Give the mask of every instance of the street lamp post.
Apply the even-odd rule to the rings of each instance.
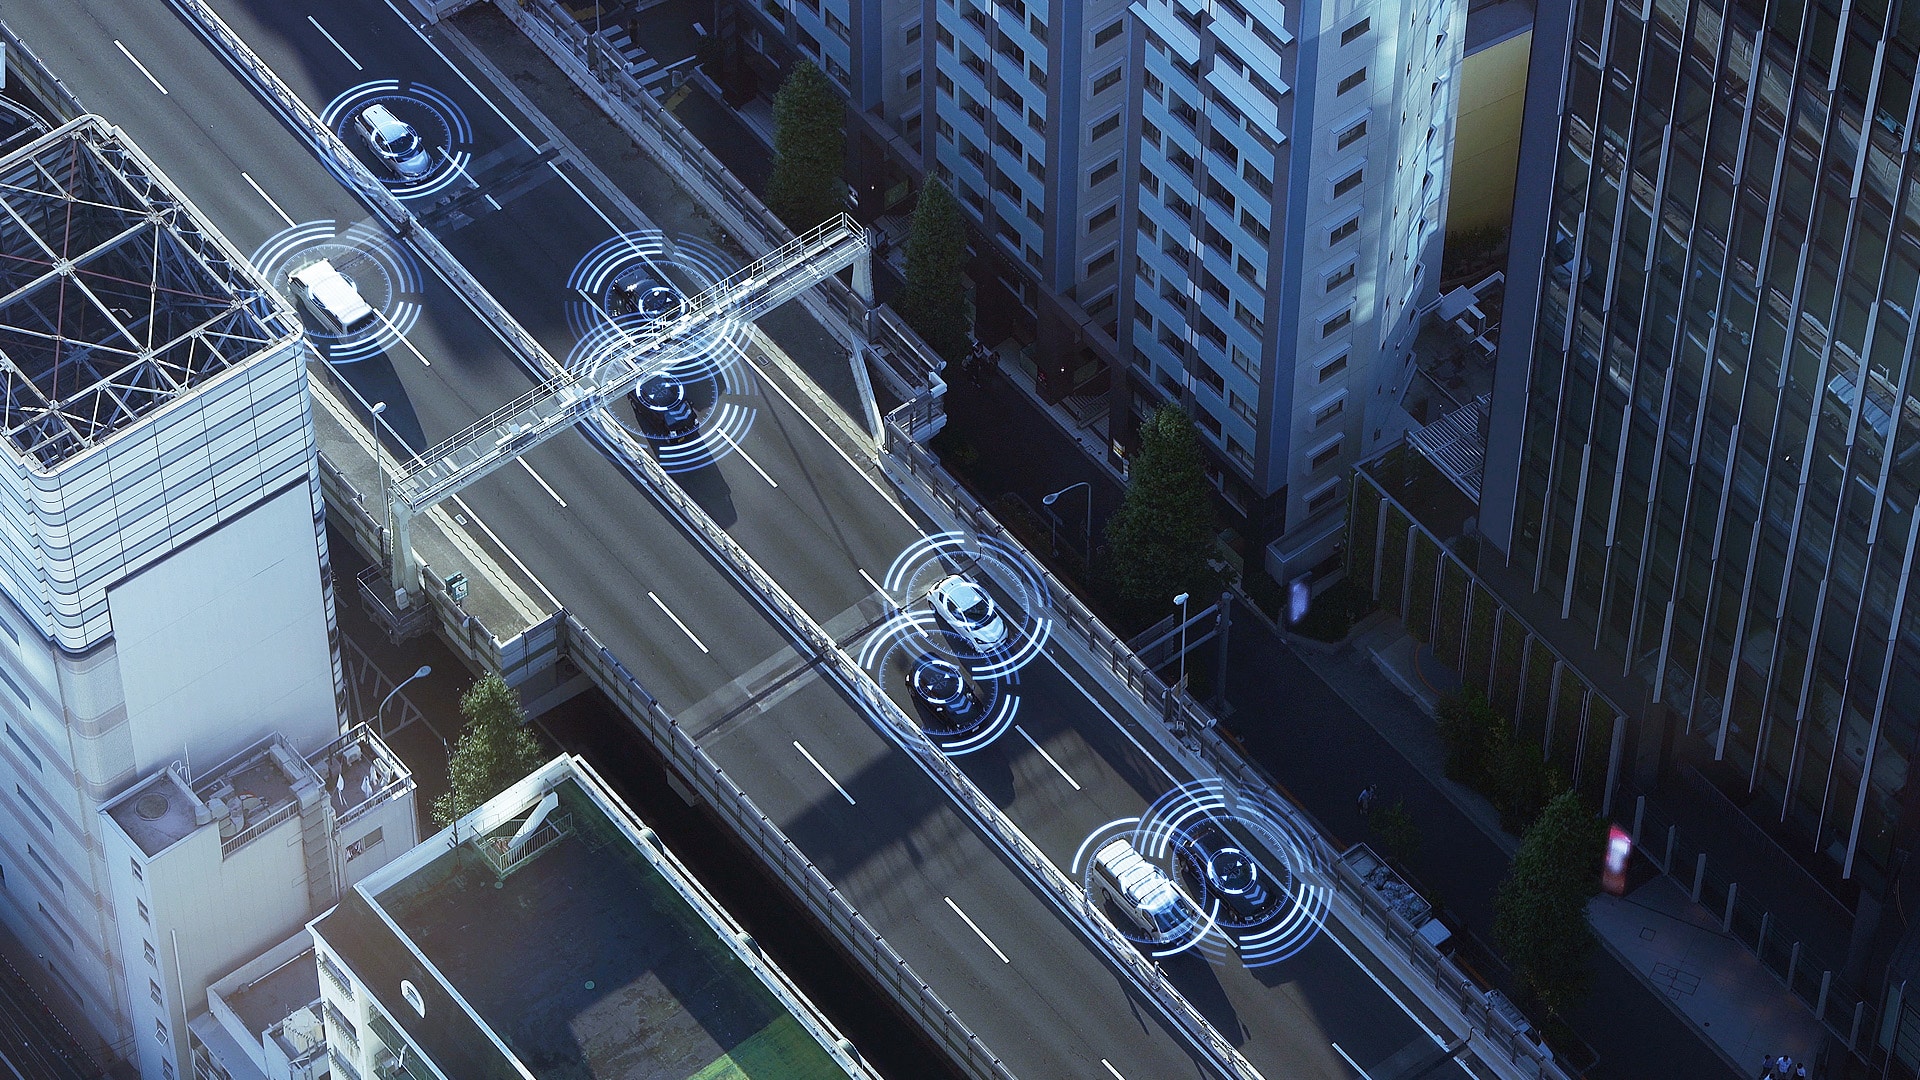
[[[379,497],[382,508],[380,544],[383,549],[390,545],[391,515],[386,496],[386,474],[384,459],[384,444],[381,440],[379,428],[382,422],[381,418],[388,405],[384,400],[373,404],[370,408],[371,414],[374,419],[375,457],[376,470],[379,476]]]
[[[1043,497],[1043,505],[1053,506],[1061,496],[1077,488],[1087,488],[1085,531],[1084,536],[1086,556],[1090,566],[1092,557],[1091,542],[1091,527],[1092,495],[1090,483],[1086,481],[1081,481]]]
[[[406,685],[431,673],[431,666],[423,664],[406,679],[397,684],[382,701],[368,722],[376,731],[380,731],[380,719],[387,705]]]
[[[1186,678],[1185,674],[1186,644],[1187,607],[1189,599],[1189,593],[1184,592],[1175,596],[1174,601],[1180,608],[1180,629],[1179,680],[1178,685],[1181,692],[1185,692]]]

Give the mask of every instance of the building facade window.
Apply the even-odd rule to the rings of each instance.
[[[1344,95],[1364,83],[1367,77],[1367,69],[1362,67],[1341,79],[1337,85],[1336,96]]]

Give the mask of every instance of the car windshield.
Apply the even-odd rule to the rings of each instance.
[[[418,151],[421,142],[413,130],[403,130],[391,139],[386,140],[389,147],[396,154],[405,156],[410,155]]]
[[[962,608],[961,614],[970,624],[979,625],[986,623],[993,613],[990,604],[983,595],[976,594],[972,604]]]

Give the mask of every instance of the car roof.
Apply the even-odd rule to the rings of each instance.
[[[396,132],[406,126],[384,105],[376,103],[368,106],[361,112],[360,117],[370,125],[380,129],[384,132],[389,131]]]
[[[957,599],[967,599],[986,596],[984,591],[977,585],[963,576],[955,574],[944,578],[934,586],[935,590],[951,594]]]
[[[356,310],[367,306],[354,285],[327,260],[323,259],[303,266],[290,276],[302,285],[323,305],[343,318],[352,315]]]

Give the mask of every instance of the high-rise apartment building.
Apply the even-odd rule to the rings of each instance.
[[[134,1029],[134,1017],[150,994],[149,957],[126,949],[145,912],[121,903],[128,873],[100,810],[145,778],[209,767],[276,733],[299,755],[318,751],[339,736],[342,690],[335,642],[323,517],[299,323],[283,301],[115,128],[86,116],[0,158],[0,512],[0,906],[0,915],[106,1038],[127,1049],[157,1032]]]
[[[1280,537],[1268,564],[1288,579],[1331,556],[1343,526],[1344,475],[1355,461],[1405,428],[1399,401],[1411,372],[1411,348],[1423,302],[1435,296],[1466,4],[1440,0],[1385,6],[1360,3],[1285,6],[1253,0],[1140,0],[1134,4],[1127,133],[1121,262],[1122,357],[1139,411],[1166,397],[1185,401],[1220,461],[1222,493]]]
[[[849,88],[858,115],[880,119],[917,152],[916,169],[944,177],[975,220],[987,247],[976,295],[983,325],[1021,324],[1035,376],[1048,397],[1106,387],[1112,437],[1125,440],[1135,416],[1168,396],[1190,405],[1215,455],[1217,484],[1261,537],[1284,534],[1277,554],[1289,576],[1328,557],[1338,539],[1344,469],[1405,427],[1398,400],[1408,381],[1416,314],[1435,293],[1466,7],[1460,0],[1422,0],[1388,10],[1360,2],[1286,6],[1266,0],[922,0],[918,3],[851,3],[838,22],[872,26],[875,47],[827,70]],[[782,15],[788,38],[825,63],[836,52],[796,33],[807,21],[796,8]]]
[[[1914,316],[1920,305],[1920,157],[1913,148],[1920,11],[1914,5],[1656,0],[1637,8],[1582,0],[1568,13],[1543,5],[1537,25],[1481,529],[1530,588],[1622,673],[1643,679],[1653,703],[1637,735],[1642,773],[1678,760],[1719,763],[1702,769],[1803,860],[1877,893],[1919,824],[1911,763],[1920,731],[1920,601],[1908,587],[1920,548],[1920,410]]]

